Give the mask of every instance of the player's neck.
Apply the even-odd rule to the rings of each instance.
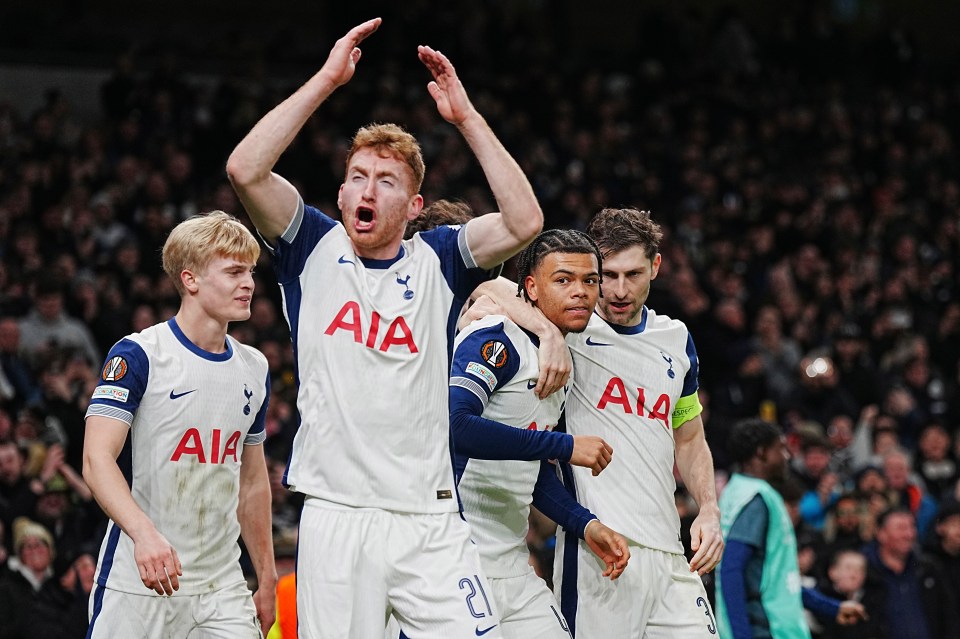
[[[178,325],[182,332],[194,345],[207,352],[218,354],[226,351],[226,342],[227,324],[213,318],[197,309],[193,309],[188,305],[182,305],[175,318]]]
[[[359,247],[356,243],[351,242],[354,252],[358,257],[371,260],[386,261],[396,260],[399,256],[402,239],[400,235],[396,240],[391,242],[387,245],[374,248]]]

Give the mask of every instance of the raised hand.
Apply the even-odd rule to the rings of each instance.
[[[591,468],[594,476],[599,475],[609,464],[612,458],[613,448],[601,438],[596,436],[574,436],[574,449],[569,461],[573,465]]]
[[[447,121],[456,126],[460,126],[472,115],[477,114],[476,110],[470,101],[464,88],[457,75],[452,63],[444,54],[429,47],[420,45],[417,50],[419,58],[431,73],[434,79],[428,85],[428,91],[435,101],[440,115]]]
[[[367,21],[353,28],[336,42],[321,70],[335,86],[341,86],[350,81],[354,74],[357,63],[361,56],[361,51],[358,47],[359,43],[375,32],[383,20],[379,17]]]
[[[627,542],[621,535],[595,519],[588,523],[584,534],[584,538],[590,548],[607,566],[602,575],[613,580],[618,578],[626,567],[630,557],[630,553]]]

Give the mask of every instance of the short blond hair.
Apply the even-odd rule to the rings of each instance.
[[[373,124],[360,128],[354,136],[351,148],[346,159],[345,167],[349,167],[352,157],[359,151],[366,148],[370,148],[379,151],[385,151],[395,155],[409,166],[413,175],[414,194],[419,192],[424,178],[425,166],[420,145],[412,134],[395,124]]]
[[[201,273],[205,271],[211,261],[218,256],[235,258],[244,262],[255,263],[259,257],[261,249],[253,235],[237,218],[222,211],[214,211],[209,213],[194,216],[180,223],[172,230],[163,247],[162,256],[163,269],[173,281],[181,297],[185,292],[180,275],[185,269]]]

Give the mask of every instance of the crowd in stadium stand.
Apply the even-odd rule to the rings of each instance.
[[[872,49],[885,78],[841,64],[846,41],[835,27],[763,41],[731,14],[709,26],[661,18],[637,36],[644,46],[630,62],[595,69],[543,34],[526,44],[519,31],[502,34],[500,51],[482,66],[484,43],[465,39],[449,52],[481,110],[528,174],[551,227],[584,227],[590,215],[607,205],[649,209],[666,230],[663,265],[648,304],[689,325],[698,350],[705,423],[721,486],[730,469],[724,453],[724,436],[738,419],[759,415],[783,425],[792,455],[792,476],[781,488],[795,518],[804,578],[824,591],[849,598],[859,591],[872,619],[879,620],[897,576],[891,557],[907,562],[916,581],[933,574],[940,590],[902,613],[936,628],[960,607],[960,297],[957,278],[960,265],[960,88],[885,39]],[[72,114],[70,97],[52,87],[42,108],[25,114],[0,100],[0,563],[0,637],[16,637],[29,622],[32,637],[81,636],[104,517],[80,478],[84,412],[109,347],[124,336],[175,314],[178,295],[160,268],[159,250],[170,228],[193,213],[220,209],[248,221],[223,172],[226,156],[245,131],[291,87],[228,79],[215,86],[191,82],[186,68],[123,55],[102,90],[102,117],[84,122]],[[409,66],[366,55],[353,83],[329,101],[281,160],[277,171],[294,180],[306,200],[332,215],[350,133],[369,120],[402,122],[420,138],[428,168],[425,201],[464,192],[475,211],[496,209],[462,139],[439,119],[411,51]],[[273,496],[275,543],[281,554],[295,545],[300,500],[280,483],[297,421],[294,358],[267,252],[263,253],[251,319],[230,332],[265,353],[272,375],[267,447]],[[886,548],[876,534],[899,518],[879,515],[898,506],[916,526],[900,535],[901,550]],[[549,527],[536,522],[529,539],[534,558],[550,557]],[[691,502],[681,488],[676,500],[689,525]],[[819,623],[816,636],[878,636],[845,634]],[[496,67],[513,54],[514,75]]]

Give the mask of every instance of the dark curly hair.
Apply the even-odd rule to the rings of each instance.
[[[557,253],[592,254],[597,258],[598,273],[602,273],[602,256],[599,246],[590,236],[583,232],[575,230],[550,229],[541,233],[518,255],[517,271],[518,289],[517,296],[530,301],[525,289],[525,280],[539,265],[548,254]]]
[[[741,421],[734,426],[726,443],[727,452],[732,461],[741,465],[754,457],[759,449],[768,447],[780,438],[782,434],[779,426],[758,418],[754,418]]]

